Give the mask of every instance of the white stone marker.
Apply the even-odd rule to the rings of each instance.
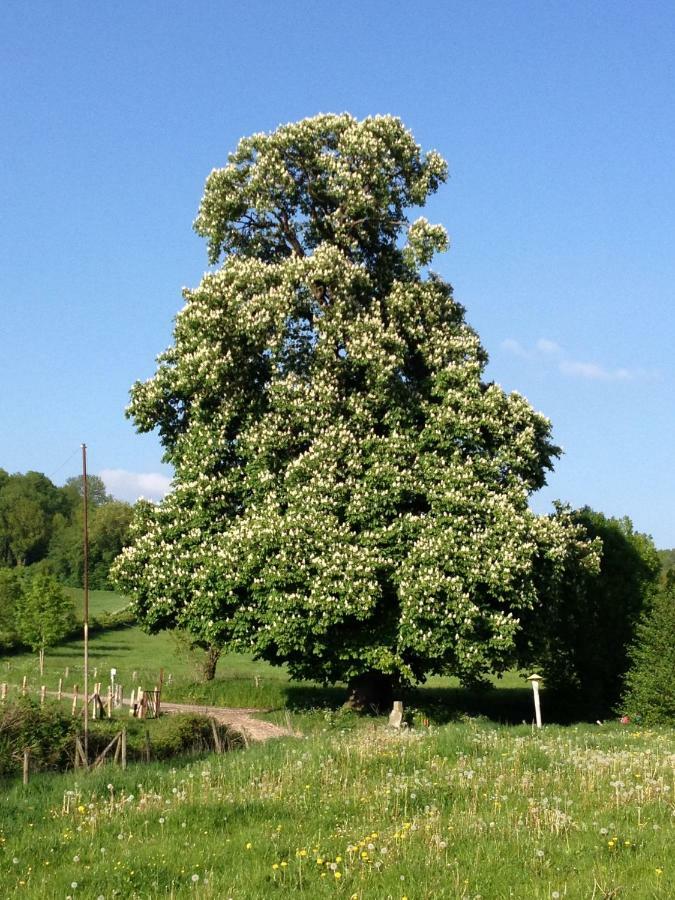
[[[394,701],[392,710],[389,716],[389,726],[400,729],[402,725],[403,713],[403,705],[402,701]]]

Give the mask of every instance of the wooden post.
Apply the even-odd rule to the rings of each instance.
[[[4,704],[7,696],[7,683],[3,682],[0,689],[0,698]]]
[[[66,666],[64,673],[64,677],[66,681],[68,680],[69,676],[69,666]]]
[[[218,732],[216,721],[213,717],[210,719],[214,742],[214,746],[217,753],[220,754],[222,753],[222,747],[220,739]]]
[[[140,686],[137,690],[137,718],[144,718],[145,699],[143,690]]]
[[[129,717],[133,717],[135,712],[134,708],[136,700],[136,692],[133,688],[130,696],[129,711]]]
[[[42,684],[40,694],[40,706],[44,706],[46,691],[46,686]]]
[[[30,754],[30,750],[25,748],[23,756],[23,784],[26,785],[29,783],[29,776]]]
[[[132,681],[135,683],[137,679],[137,672],[134,670],[132,673]]]
[[[112,694],[113,694],[111,685],[109,685],[107,695],[107,717],[110,718],[112,717],[113,702],[113,698]]]
[[[62,698],[62,678],[59,678],[57,694],[57,698],[60,702]]]
[[[88,765],[87,761],[82,744],[80,740],[79,736],[76,736],[75,743],[75,768],[82,766],[86,769]]]
[[[74,683],[73,688],[73,695],[72,710],[71,714],[74,716],[76,713],[77,704],[78,696],[78,685]]]
[[[93,672],[93,676],[95,680],[97,677],[98,671],[97,667],[95,667]]]
[[[154,712],[155,718],[159,718],[160,712],[160,698],[161,692],[162,680],[161,678],[158,686],[156,686],[155,701],[155,708]]]
[[[25,696],[26,692],[26,688],[27,676],[23,676],[22,684],[22,688],[21,690],[22,696]]]
[[[121,747],[121,763],[122,769],[126,769],[127,759],[127,735],[126,728],[122,728]]]

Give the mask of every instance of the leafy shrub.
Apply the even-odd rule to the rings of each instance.
[[[31,769],[62,769],[67,767],[72,760],[77,721],[65,716],[56,704],[47,704],[43,707],[28,698],[20,698],[15,702],[0,708],[0,777],[7,777],[21,771],[24,751],[30,749]]]
[[[65,771],[73,766],[76,735],[82,736],[82,721],[68,716],[58,704],[49,703],[42,707],[28,698],[21,698],[15,702],[0,708],[0,779],[18,775],[22,768],[24,749],[30,749],[32,771],[47,770]],[[213,752],[215,743],[211,721],[205,715],[165,715],[157,720],[93,720],[89,722],[88,749],[90,762],[97,757],[123,727],[127,729],[127,758],[129,762],[145,760],[149,755],[152,760],[164,760],[183,755]],[[228,726],[218,722],[216,727],[222,751],[227,751],[243,747],[245,742],[240,734]]]
[[[213,752],[215,743],[210,718],[195,714],[165,715],[156,720],[129,719],[128,723],[117,720],[99,720],[90,724],[89,742],[89,758],[94,759],[124,726],[127,730],[127,758],[128,762],[145,760],[149,754],[151,760],[164,760],[183,755]],[[216,726],[222,751],[244,747],[244,738],[228,726],[218,722]]]
[[[632,663],[626,677],[626,688],[621,709],[630,716],[639,716],[646,725],[675,723],[675,569],[669,573],[665,587],[658,593],[651,608],[637,628],[637,639],[630,652]]]

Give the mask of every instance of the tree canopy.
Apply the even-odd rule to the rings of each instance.
[[[0,468],[0,566],[40,569],[57,576],[62,583],[81,587],[83,574],[83,496],[82,475],[68,479],[63,487],[56,487],[45,474],[34,472],[9,474]],[[102,478],[91,474],[88,478],[88,490],[90,587],[103,589],[111,587],[108,578],[110,564],[125,544],[131,515],[131,505],[113,499],[106,491]]]
[[[437,152],[424,153],[398,119],[386,115],[358,121],[347,114],[319,116],[242,140],[227,164],[210,174],[194,227],[208,242],[211,270],[196,289],[184,291],[185,305],[176,318],[173,346],[160,356],[155,376],[133,386],[129,411],[139,431],[157,430],[175,473],[173,490],[159,506],[140,505],[132,528],[133,540],[115,566],[118,585],[134,598],[138,614],[150,630],[181,626],[208,643],[247,650],[274,663],[287,663],[293,676],[357,682],[367,678],[413,681],[433,672],[454,672],[468,678],[508,666],[514,658],[520,615],[537,603],[537,573],[544,565],[552,578],[562,571],[572,545],[586,547],[581,564],[593,565],[593,553],[566,517],[537,517],[528,509],[528,495],[541,486],[557,454],[548,420],[519,395],[482,380],[488,356],[447,283],[427,269],[435,253],[448,247],[444,227],[408,217],[446,180],[447,166]]]
[[[34,576],[31,580],[19,599],[16,608],[16,626],[19,636],[23,642],[39,653],[41,675],[43,671],[45,649],[57,644],[73,630],[75,623],[75,613],[73,601],[53,577],[45,573]]]

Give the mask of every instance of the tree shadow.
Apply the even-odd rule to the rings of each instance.
[[[406,713],[418,724],[425,718],[431,723],[440,725],[461,720],[466,717],[482,717],[499,724],[531,724],[534,720],[534,712],[532,690],[528,687],[498,687],[488,686],[484,688],[452,687],[431,687],[421,686],[407,689],[401,695]],[[345,686],[328,687],[319,685],[290,684],[283,687],[285,707],[292,711],[303,711],[320,708],[337,710],[344,705],[349,695]],[[569,724],[575,720],[574,711],[566,707],[547,708],[546,691],[541,692],[544,721],[553,724]]]

